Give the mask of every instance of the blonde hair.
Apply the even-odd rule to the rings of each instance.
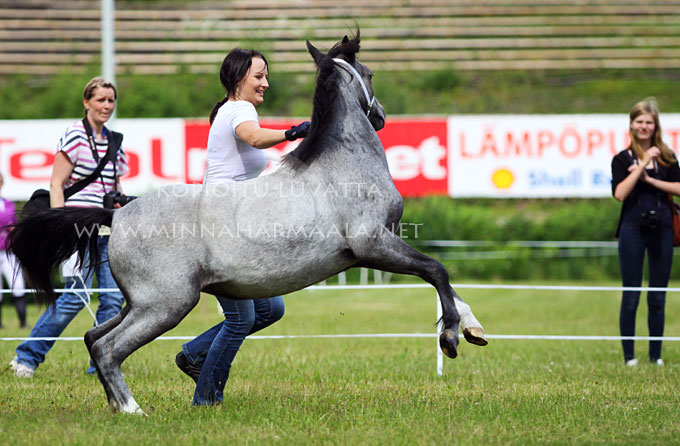
[[[117,91],[115,87],[112,82],[108,81],[101,77],[95,77],[88,82],[84,89],[83,98],[87,100],[91,99],[93,96],[96,88],[109,88],[113,89],[114,93],[114,99],[117,99]]]
[[[660,164],[666,167],[675,162],[675,156],[673,152],[662,140],[662,132],[659,120],[659,115],[658,106],[655,98],[649,97],[635,104],[632,108],[629,115],[630,119],[630,125],[639,116],[645,114],[651,115],[655,124],[655,128],[650,143],[660,149],[661,155],[659,161]],[[629,130],[631,142],[630,148],[636,155],[639,159],[643,159],[645,151],[640,144],[630,126]]]

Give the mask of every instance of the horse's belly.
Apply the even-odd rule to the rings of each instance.
[[[345,259],[334,262],[318,262],[308,265],[288,264],[279,268],[246,272],[242,272],[231,277],[215,281],[204,286],[202,291],[212,294],[237,299],[250,299],[271,297],[291,293],[324,280],[333,275],[350,267],[355,262]]]

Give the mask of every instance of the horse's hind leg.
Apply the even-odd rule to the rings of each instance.
[[[438,292],[442,306],[444,329],[440,335],[440,346],[445,354],[453,359],[457,356],[458,334],[459,323],[467,341],[477,345],[487,345],[482,326],[472,313],[470,308],[455,292],[450,286],[448,273],[441,263],[415,250],[391,232],[384,230],[381,234],[375,237],[355,239],[352,248],[354,255],[361,260],[359,265],[392,272],[419,276],[434,286]]]
[[[125,316],[129,310],[129,306],[125,306],[119,313],[112,318],[88,330],[84,336],[84,340],[89,350],[94,343],[95,342],[109,332],[116,326],[120,323]]]
[[[117,315],[101,324],[87,331],[84,337],[85,343],[95,366],[95,369],[99,370],[96,360],[92,353],[92,347],[95,342],[108,333],[119,324],[127,314],[130,308],[127,304]],[[110,399],[110,391],[105,380],[101,379],[101,373],[97,373],[97,375],[103,385],[108,398]]]
[[[147,290],[143,296],[145,305],[137,304],[131,300],[125,308],[130,308],[119,323],[92,344],[89,351],[96,365],[99,377],[106,391],[110,406],[115,411],[126,413],[144,414],[142,410],[132,396],[125,382],[120,367],[124,360],[133,352],[177,325],[196,304],[200,295],[197,289],[187,294],[183,302],[176,300],[173,306],[170,301],[163,302],[162,298],[170,293],[177,293],[176,289],[161,292],[157,289],[153,294]],[[140,295],[133,291],[130,295]]]

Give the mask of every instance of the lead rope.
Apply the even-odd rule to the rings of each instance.
[[[84,288],[75,289],[76,283],[73,283],[70,288],[73,293],[83,302],[91,316],[93,317],[94,321],[94,325],[97,326],[98,324],[96,317],[90,306],[91,298],[90,300],[90,295],[87,291],[86,285],[83,277],[81,273],[82,272],[78,272],[76,277],[80,278],[82,284]],[[83,292],[86,297],[86,299],[79,293]]]

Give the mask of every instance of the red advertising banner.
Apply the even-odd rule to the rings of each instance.
[[[447,118],[436,119],[388,119],[386,125],[378,134],[385,149],[390,170],[396,186],[403,196],[444,195],[448,194],[447,161],[448,154],[447,143]],[[204,171],[209,127],[208,121],[185,121],[185,150],[184,154],[185,172],[185,182],[190,183],[201,183]],[[259,121],[262,127],[277,129],[288,129],[300,121],[268,119],[264,118]],[[295,148],[299,141],[281,143],[268,150],[273,161]],[[271,163],[269,169],[273,168]]]
[[[398,190],[404,196],[444,195],[448,194],[448,168],[447,123],[446,118],[434,119],[388,119],[384,128],[378,134],[385,149],[391,175]]]

